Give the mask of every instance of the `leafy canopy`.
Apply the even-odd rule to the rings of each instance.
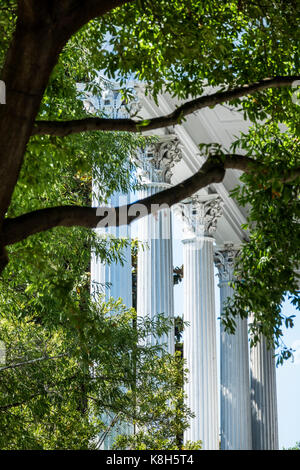
[[[118,76],[123,86],[130,77],[134,77],[146,84],[146,90],[159,102],[159,93],[166,92],[183,100],[213,91],[212,87],[222,90],[248,84],[267,77],[299,74],[299,9],[294,1],[270,1],[254,2],[245,0],[220,2],[192,0],[180,1],[152,1],[143,0],[130,3],[112,12],[98,22],[103,35],[108,33],[107,47],[99,47],[99,53],[107,75],[112,78]],[[293,88],[276,88],[246,96],[230,102],[254,124],[246,135],[237,136],[230,149],[219,148],[218,155],[225,161],[227,154],[242,153],[272,169],[272,176],[263,172],[246,173],[241,178],[241,185],[231,194],[239,203],[250,208],[248,225],[249,239],[243,244],[235,282],[236,295],[233,303],[228,305],[223,319],[229,331],[234,331],[234,316],[255,314],[251,326],[253,343],[257,342],[262,332],[272,344],[275,333],[275,345],[281,347],[279,362],[290,356],[291,352],[282,342],[282,323],[291,328],[295,320],[292,315],[286,318],[281,313],[282,304],[286,296],[298,310],[300,306],[298,271],[300,263],[299,222],[299,177],[293,181],[287,181],[290,168],[300,167],[299,138],[300,107]],[[211,155],[213,146],[208,146],[206,154]]]
[[[100,69],[125,87],[135,77],[147,85],[146,90],[158,99],[160,93],[166,91],[183,100],[211,91],[212,87],[232,89],[270,76],[295,75],[299,72],[298,8],[296,2],[284,0],[255,2],[244,0],[225,1],[175,0],[139,0],[125,5],[98,19],[92,20],[73,36],[65,46],[53,71],[39,111],[38,119],[55,120],[90,117],[82,102],[76,83],[86,83],[86,89],[96,95],[102,92],[103,83],[96,84]],[[233,194],[240,204],[251,204],[249,216],[250,239],[243,245],[240,263],[237,268],[236,295],[234,302],[228,306],[225,321],[229,329],[234,325],[234,316],[254,313],[253,333],[255,342],[261,331],[272,341],[274,332],[279,345],[282,321],[292,326],[294,318],[284,319],[279,311],[286,294],[299,309],[298,281],[295,272],[299,265],[299,180],[285,181],[288,170],[299,165],[299,106],[292,98],[293,90],[289,88],[267,89],[231,102],[254,124],[247,135],[238,136],[231,149],[219,149],[218,157],[225,159],[228,151],[239,151],[272,168],[272,178],[262,172],[247,173],[242,178],[242,185]],[[36,136],[30,140],[8,215],[15,216],[37,208],[61,204],[90,203],[92,172],[96,167],[95,180],[107,195],[117,190],[128,191],[136,184],[132,177],[129,156],[136,147],[145,143],[140,136],[132,137],[125,133],[112,134],[97,132],[64,137]],[[94,242],[93,234],[81,229],[54,229],[10,248],[10,256],[15,255],[15,262],[8,268],[4,278],[4,312],[14,307],[13,292],[17,291],[21,299],[26,293],[26,302],[20,300],[21,317],[36,315],[47,318],[47,324],[58,325],[64,310],[75,302],[75,314],[66,316],[82,326],[87,321],[76,295],[82,284],[87,285],[86,256]],[[1,22],[0,61],[2,66],[13,31],[16,17],[16,2],[3,1],[1,7]],[[104,258],[115,259],[119,246],[98,247]],[[69,258],[74,255],[78,262],[69,264]],[[85,240],[84,251],[77,238]],[[75,296],[70,305],[68,299],[71,294]],[[289,353],[283,348],[284,358]]]

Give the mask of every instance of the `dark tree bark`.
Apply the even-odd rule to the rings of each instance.
[[[8,262],[3,245],[2,229],[5,215],[8,209],[14,188],[17,182],[27,144],[32,132],[33,125],[40,107],[41,101],[51,73],[58,59],[60,52],[70,37],[83,25],[96,16],[101,16],[110,10],[125,3],[127,0],[83,0],[79,2],[75,0],[44,0],[40,3],[33,0],[19,0],[18,7],[16,28],[7,55],[1,78],[6,83],[6,104],[0,107],[0,244],[0,273]]]
[[[60,121],[37,121],[32,131],[32,135],[42,135],[46,134],[63,137],[75,133],[100,130],[105,131],[125,131],[135,133],[143,131],[143,132],[169,126],[180,124],[183,118],[188,115],[207,107],[212,106],[237,99],[247,95],[262,91],[268,88],[277,88],[285,86],[290,86],[295,80],[300,80],[300,76],[276,76],[278,77],[267,78],[254,83],[241,86],[234,89],[203,96],[187,102],[178,107],[171,113],[167,115],[154,118],[147,120],[147,125],[142,121],[136,121],[132,119],[117,119],[87,118],[78,120]]]
[[[90,228],[94,228],[105,221],[106,226],[117,226],[131,223],[135,220],[152,212],[158,205],[165,204],[170,207],[188,197],[203,188],[213,183],[219,183],[223,180],[226,169],[237,169],[245,172],[258,174],[262,172],[271,179],[272,175],[272,168],[269,168],[249,157],[238,155],[226,155],[218,156],[214,155],[208,158],[197,173],[173,187],[152,195],[146,198],[124,206],[116,207],[108,218],[111,208],[101,208],[101,213],[98,208],[77,206],[61,206],[37,210],[14,218],[6,218],[3,227],[3,242],[6,246],[20,241],[31,235],[59,226],[69,227],[74,226],[80,226]],[[300,175],[300,167],[290,171],[282,178],[282,182],[292,181]]]

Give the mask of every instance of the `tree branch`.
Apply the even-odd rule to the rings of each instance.
[[[18,407],[24,405],[36,397],[41,395],[41,393],[37,393],[32,395],[25,400],[17,402],[12,403],[7,405],[1,406],[0,407],[0,412],[5,412],[10,409],[16,407]]]
[[[235,89],[218,92],[200,97],[187,102],[179,106],[171,113],[167,115],[141,121],[135,121],[132,119],[109,119],[93,117],[76,120],[62,121],[36,121],[32,131],[32,135],[42,135],[46,134],[63,137],[75,133],[100,130],[103,131],[113,131],[142,132],[175,125],[181,123],[183,117],[201,109],[237,99],[250,94],[270,88],[277,88],[285,86],[289,86],[295,81],[300,79],[300,76],[279,76],[271,78],[266,78],[255,83],[244,85]]]
[[[47,394],[55,393],[55,391],[51,390],[48,389],[48,384],[46,383],[46,384],[41,386],[43,387],[35,393],[30,395],[26,399],[9,404],[2,406],[0,406],[0,412],[5,412],[10,409],[16,407],[23,406],[21,405],[26,405],[28,402],[37,397],[40,396]],[[59,383],[53,384],[49,384],[55,386],[64,384],[65,382],[72,381],[78,377],[75,375],[71,377],[58,382]],[[62,398],[63,398],[61,394],[60,396]]]
[[[22,362],[8,365],[0,368],[0,372],[1,372],[8,369],[12,369],[20,367],[38,362],[56,359],[68,356],[68,353],[62,353],[62,354],[55,356],[48,357],[48,356],[41,357],[30,360],[29,360]]]
[[[10,204],[13,191],[18,179],[24,157],[26,146],[30,137],[35,120],[41,105],[41,101],[52,71],[58,60],[60,54],[67,42],[73,34],[92,19],[98,16],[102,16],[111,10],[133,0],[53,0],[49,1],[19,0],[17,4],[18,8],[16,26],[5,59],[0,78],[6,83],[6,106],[0,105],[0,133],[1,137],[0,156],[0,227]],[[5,259],[1,258],[0,263],[0,274],[5,265]]]
[[[112,209],[103,207],[101,208],[70,206],[61,206],[37,210],[15,218],[9,218],[5,219],[2,233],[4,244],[7,245],[13,244],[24,239],[33,234],[59,226],[69,227],[72,226],[78,226],[90,228],[95,228],[106,220],[108,226],[116,226],[129,224],[140,217],[149,214],[153,208],[153,205],[166,204],[171,207],[173,205],[190,196],[200,189],[212,183],[222,182],[225,172],[223,164],[214,157],[213,159],[208,159],[197,173],[183,182],[173,187],[152,195],[146,198],[131,204],[114,208],[114,213],[111,213]]]
[[[58,226],[70,227],[77,226],[92,228],[110,226],[128,225],[137,219],[166,207],[170,207],[191,196],[201,189],[213,183],[219,183],[223,180],[226,169],[237,169],[249,173],[263,173],[267,178],[269,173],[269,181],[273,176],[273,169],[264,165],[256,160],[246,156],[233,154],[233,155],[210,156],[197,173],[175,186],[128,205],[113,208],[109,207],[102,207],[98,208],[73,206],[61,206],[37,210],[18,217],[5,219],[3,230],[3,240],[5,245],[13,244],[22,240],[33,234],[45,231]],[[295,168],[287,173],[280,181],[284,183],[293,181],[300,176],[300,168]]]
[[[110,11],[127,3],[131,3],[135,0],[81,0],[79,3],[78,0],[69,0],[68,3],[67,15],[64,17],[62,17],[62,21],[61,25],[65,30],[68,38],[74,34],[82,27],[86,24],[93,19],[97,17],[101,17]],[[62,0],[58,0],[58,8],[61,1]]]
[[[241,155],[231,154],[231,155],[225,155],[224,166],[225,169],[236,169],[244,172],[249,174],[252,173],[258,174],[261,173],[265,174],[267,177],[269,174],[272,179],[273,175],[273,169],[266,165],[251,157]],[[282,184],[287,183],[295,181],[296,179],[300,177],[300,166],[292,169],[287,170],[285,176],[279,179]]]
[[[119,413],[115,414],[115,415],[108,426],[107,427],[98,441],[96,447],[98,449],[100,449],[105,439],[109,433],[118,421],[120,417],[121,413],[120,411]],[[87,398],[93,399],[93,397],[89,397]]]

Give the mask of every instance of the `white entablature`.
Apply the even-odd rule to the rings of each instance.
[[[206,108],[187,116],[185,121],[178,125],[167,128],[149,132],[149,134],[162,135],[170,133],[178,136],[182,145],[183,160],[174,168],[172,184],[176,184],[196,173],[207,157],[202,156],[199,149],[199,143],[219,143],[227,149],[241,131],[246,133],[251,123],[243,119],[243,114],[225,105],[217,105],[214,109]],[[222,244],[226,239],[234,243],[239,243],[247,238],[247,234],[240,226],[246,223],[247,210],[239,206],[228,194],[240,183],[239,179],[241,172],[237,170],[227,170],[226,174],[222,183],[214,184],[200,191],[201,194],[218,193],[224,202],[223,215],[219,221],[215,238],[218,245]],[[138,95],[140,107],[139,116],[145,119],[152,118],[171,113],[181,103],[168,94],[158,95],[158,106],[149,95],[145,96],[143,85],[137,85],[136,90]]]

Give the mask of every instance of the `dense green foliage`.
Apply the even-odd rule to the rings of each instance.
[[[193,0],[150,1],[143,0],[131,3],[113,12],[101,21],[101,31],[110,33],[109,42],[110,48],[101,48],[102,61],[111,75],[118,73],[122,77],[135,73],[138,79],[148,84],[152,93],[157,94],[164,88],[172,94],[185,99],[189,95],[200,95],[206,87],[228,85],[232,88],[238,84],[247,84],[269,76],[295,74],[299,65],[299,58],[297,26],[297,16],[299,12],[295,1],[266,1],[258,2],[233,0],[224,2]],[[257,108],[264,108],[269,100],[264,99]],[[290,94],[281,90],[274,95]]]
[[[38,235],[10,247],[11,262],[1,278],[0,296],[1,300],[0,337],[6,348],[6,362],[0,370],[0,421],[2,449],[69,449],[98,448],[111,422],[101,420],[108,412],[118,417],[117,423],[123,421],[148,424],[151,416],[148,407],[159,406],[160,420],[170,420],[171,413],[167,401],[174,387],[170,379],[177,366],[171,357],[156,363],[159,348],[137,347],[151,332],[159,335],[169,327],[160,320],[156,323],[137,321],[135,312],[124,307],[120,301],[95,303],[90,294],[90,254],[92,249],[104,262],[122,262],[122,250],[128,243],[126,239],[98,238],[93,231],[77,228],[68,229],[58,228]],[[127,192],[135,185],[130,158],[138,146],[144,145],[145,139],[124,133],[91,133],[63,139],[45,136],[32,138],[28,146],[23,166],[9,211],[10,217],[43,207],[66,204],[90,205],[93,194],[92,179],[101,189],[100,197],[106,198],[116,190]],[[52,75],[40,112],[44,118],[89,115],[83,106],[82,95],[77,88],[77,80],[91,79],[92,66],[88,58],[83,56],[77,37],[66,48]],[[136,412],[136,400],[132,399],[133,387],[136,399],[143,398],[143,416]],[[103,85],[101,81],[91,92],[100,94]]]
[[[182,390],[174,358],[152,360],[157,352],[135,346],[155,325],[140,325],[138,329],[131,328],[136,314],[115,303],[95,305],[89,294],[89,268],[90,250],[95,249],[106,262],[119,260],[126,241],[96,239],[92,231],[76,228],[58,228],[32,237],[9,248],[9,263],[1,278],[0,338],[7,346],[7,364],[27,363],[19,366],[0,369],[0,410],[1,448],[87,448],[97,445],[95,439],[104,429],[99,416],[105,411],[122,412],[122,420],[147,425],[151,419],[155,426],[130,438],[123,437],[118,445],[139,448],[177,448],[179,435],[186,424],[187,411],[182,406]],[[98,76],[100,70],[124,87],[124,94],[129,94],[128,83],[133,78],[146,83],[146,91],[158,99],[160,93],[165,91],[182,100],[218,89],[230,89],[268,77],[299,74],[299,9],[296,1],[290,0],[234,0],[221,2],[214,0],[137,0],[89,22],[71,38],[64,48],[53,71],[37,117],[46,120],[77,119],[90,116],[84,105],[76,84],[84,82],[87,91],[96,96],[102,93],[104,82]],[[281,307],[285,296],[299,309],[299,279],[295,273],[300,264],[299,221],[299,179],[284,181],[290,169],[299,166],[299,139],[300,105],[292,98],[294,91],[289,86],[264,91],[230,102],[254,124],[247,135],[238,135],[230,150],[215,146],[219,157],[231,152],[247,154],[270,169],[272,173],[255,172],[241,176],[242,185],[231,194],[239,203],[249,206],[248,239],[243,245],[237,272],[235,301],[228,306],[224,321],[231,330],[235,316],[253,314],[253,341],[258,340],[260,332],[280,345],[282,321],[292,327],[294,318],[282,318]],[[35,136],[30,139],[19,178],[8,213],[12,217],[40,208],[64,204],[90,204],[92,196],[92,175],[106,197],[118,190],[126,192],[136,186],[129,156],[146,141],[141,136],[122,133],[89,132],[65,137]],[[17,1],[2,0],[0,7],[0,63],[2,67],[15,24]],[[140,365],[132,367],[132,350]],[[282,346],[280,360],[290,355]]]
[[[108,77],[118,80],[126,91],[129,79],[135,78],[146,84],[146,91],[157,99],[163,90],[183,100],[210,91],[215,87],[221,90],[255,82],[266,77],[299,74],[299,39],[297,27],[299,10],[295,1],[229,1],[223,2],[192,0],[152,1],[144,0],[130,3],[86,25],[67,45],[58,67],[62,66],[64,54],[72,53],[79,60],[71,65],[77,69],[76,74],[83,78],[81,53],[91,61],[88,78],[94,80],[98,69],[104,69]],[[291,168],[299,167],[299,125],[300,107],[294,98],[295,90],[290,87],[265,90],[230,102],[253,123],[253,128],[245,135],[238,136],[231,149],[218,149],[224,155],[229,152],[246,154],[272,168],[272,175],[261,173],[242,175],[242,186],[231,194],[241,204],[251,206],[247,228],[250,234],[243,248],[237,274],[239,280],[236,284],[237,295],[233,304],[228,307],[224,320],[230,330],[234,325],[234,316],[254,314],[252,326],[254,343],[263,332],[271,342],[275,332],[275,344],[282,347],[279,361],[289,356],[289,352],[281,342],[281,326],[284,320],[287,326],[293,325],[293,318],[283,318],[280,313],[283,300],[287,297],[299,309],[299,279],[296,272],[299,265],[299,206],[298,179],[285,183],[281,182]],[[63,75],[62,86],[66,82]]]
[[[161,334],[168,326],[160,318],[156,323],[138,321],[137,327],[133,327],[135,312],[127,309],[119,302],[111,301],[107,304],[95,305],[77,287],[74,293],[65,287],[66,301],[57,312],[53,301],[51,307],[51,313],[61,318],[48,318],[42,310],[47,304],[47,288],[39,296],[38,302],[29,302],[29,289],[19,286],[18,300],[14,303],[9,295],[0,297],[2,301],[6,300],[7,310],[0,320],[1,337],[6,347],[6,362],[0,367],[1,381],[0,419],[1,437],[0,445],[2,449],[97,449],[113,419],[100,419],[111,414],[118,417],[115,423],[124,422],[140,427],[152,425],[152,421],[168,430],[171,439],[185,429],[190,412],[180,406],[180,416],[175,413],[174,405],[182,402],[182,389],[178,390],[174,377],[182,372],[181,366],[170,356],[159,357],[159,348],[142,346],[149,334]],[[160,442],[156,439],[155,446],[163,446],[165,441]],[[154,440],[149,434],[146,446]]]
[[[300,160],[298,136],[295,131],[295,121],[291,120],[289,126],[280,126],[271,119],[262,124],[256,124],[232,144],[231,149],[224,149],[217,147],[217,154],[235,153],[241,147],[249,157],[255,155],[256,160],[272,167],[272,178],[266,177],[264,172],[241,175],[242,184],[235,188],[231,195],[243,206],[248,205],[249,209],[248,223],[244,228],[249,230],[249,239],[243,243],[236,270],[236,279],[233,285],[235,289],[234,302],[228,303],[223,318],[224,323],[233,333],[235,325],[234,316],[239,315],[245,318],[252,313],[250,325],[253,344],[259,341],[261,332],[267,337],[271,346],[274,337],[275,346],[279,348],[277,361],[281,363],[291,356],[292,351],[282,341],[282,326],[293,327],[295,315],[285,316],[281,314],[281,307],[286,298],[298,309],[300,308],[299,287],[299,273],[296,268],[300,263],[299,240],[299,220],[300,216],[299,187],[295,182],[283,183],[279,180],[288,176],[289,170],[294,167]],[[204,145],[207,152],[215,145]]]
[[[132,426],[149,426],[155,412],[157,423],[166,427],[172,439],[187,426],[189,411],[183,407],[174,421],[174,403],[182,402],[182,391],[173,383],[173,376],[183,367],[174,358],[167,356],[161,359],[159,347],[141,346],[150,333],[159,335],[171,326],[158,317],[157,322],[137,320],[134,310],[127,310],[120,301],[99,302],[90,296],[90,254],[92,250],[105,262],[122,262],[122,250],[128,243],[127,239],[98,238],[95,232],[79,228],[68,229],[56,228],[10,247],[11,262],[1,278],[0,296],[1,300],[0,337],[6,348],[5,364],[0,369],[0,421],[2,449],[80,449],[99,448],[112,421],[116,424],[125,422]],[[43,207],[67,204],[90,205],[93,194],[92,180],[101,190],[96,197],[106,199],[116,190],[127,192],[137,185],[132,172],[131,157],[137,147],[146,144],[144,138],[123,133],[89,133],[63,139],[45,136],[32,138],[29,143],[21,173],[9,211],[10,217]],[[77,82],[88,81],[86,92],[100,94],[106,83],[101,80],[92,87],[93,71],[89,55],[84,56],[79,40],[86,35],[83,31],[68,44],[52,75],[40,112],[43,118],[74,116],[81,117],[89,115],[83,105],[84,93],[78,91]],[[146,447],[153,445],[153,439],[148,430]],[[155,445],[159,447],[165,445],[156,438]],[[98,292],[103,291],[103,286],[98,286]],[[91,27],[88,32],[93,39]],[[172,403],[167,402],[173,396]]]
[[[249,154],[256,155],[257,160],[263,160],[268,165],[272,165],[273,180],[266,181],[264,174],[242,176],[243,186],[235,190],[234,195],[240,204],[251,204],[248,225],[250,232],[250,240],[244,244],[236,274],[237,278],[234,284],[236,291],[233,307],[229,306],[226,313],[230,323],[230,313],[243,312],[245,316],[251,312],[256,312],[250,325],[253,332],[253,342],[258,341],[260,331],[271,340],[270,332],[275,332],[275,343],[280,349],[278,360],[280,362],[289,357],[291,352],[282,341],[282,326],[292,327],[294,323],[294,315],[284,317],[281,313],[281,307],[287,296],[291,303],[299,309],[300,305],[299,290],[299,273],[294,273],[300,263],[299,240],[299,222],[300,216],[299,193],[299,187],[293,183],[282,184],[279,180],[300,160],[299,146],[298,139],[292,129],[287,129],[283,132],[276,123],[269,121],[262,126],[258,125],[252,128],[247,136],[242,135],[237,144],[242,146]]]
[[[147,85],[146,90],[159,100],[159,93],[166,91],[179,98],[184,99],[213,91],[212,87],[223,89],[251,83],[266,77],[299,74],[299,9],[294,1],[270,1],[254,2],[245,0],[220,2],[195,0],[179,1],[152,1],[142,0],[128,5],[111,13],[108,18],[101,19],[101,31],[109,31],[109,47],[101,51],[107,74],[113,78],[117,72],[125,84],[127,77],[133,74]],[[294,87],[265,90],[230,102],[254,124],[246,135],[237,136],[230,149],[224,149],[217,146],[219,154],[243,153],[272,169],[272,176],[267,172],[245,174],[241,177],[242,185],[231,194],[241,204],[250,207],[247,242],[243,244],[237,276],[235,301],[227,308],[224,320],[229,330],[234,329],[234,316],[254,314],[252,325],[253,342],[258,341],[260,333],[265,334],[271,344],[275,333],[275,345],[280,347],[279,362],[290,356],[290,352],[282,342],[282,324],[293,326],[293,317],[284,318],[280,313],[283,301],[287,297],[298,310],[300,306],[298,269],[300,264],[299,221],[299,179],[282,183],[291,168],[299,167],[299,137],[300,107]]]
[[[187,376],[187,371],[184,367],[184,364],[180,353],[176,353],[175,357],[170,356],[158,359],[154,367],[153,361],[151,366],[159,369],[160,373],[156,372],[154,381],[143,386],[143,392],[136,401],[139,420],[144,423],[144,427],[138,427],[133,434],[119,436],[115,443],[115,449],[157,450],[155,449],[166,450],[201,449],[201,442],[187,442],[183,444],[183,436],[184,430],[188,427],[191,414],[186,406],[184,402],[184,397],[183,386]],[[165,403],[167,393],[168,406],[167,409]],[[164,383],[167,388],[162,388],[161,383]],[[168,382],[165,380],[168,376]]]
[[[159,424],[164,423],[173,437],[186,426],[189,411],[180,407],[180,417],[174,418],[174,403],[182,402],[182,389],[178,390],[173,378],[182,371],[182,366],[171,356],[160,357],[160,347],[148,347],[146,339],[149,334],[161,335],[171,326],[159,316],[155,322],[137,320],[135,310],[125,308],[120,300],[106,303],[97,296],[90,296],[90,279],[89,266],[91,249],[106,262],[122,261],[122,248],[128,244],[128,240],[97,238],[94,233],[80,228],[68,229],[57,229],[37,235],[12,247],[13,261],[1,278],[1,296],[0,337],[6,348],[5,364],[0,366],[0,419],[1,437],[0,448],[5,449],[79,449],[98,448],[110,422],[100,420],[109,413],[119,418],[115,422],[128,422],[138,426],[149,425],[154,413]],[[79,189],[78,198],[88,190],[80,191],[82,183],[76,180]],[[58,188],[68,182],[68,174],[62,174],[64,178]],[[146,445],[154,441],[148,434]],[[26,203],[20,192],[20,202]],[[104,286],[99,286],[98,293]]]

